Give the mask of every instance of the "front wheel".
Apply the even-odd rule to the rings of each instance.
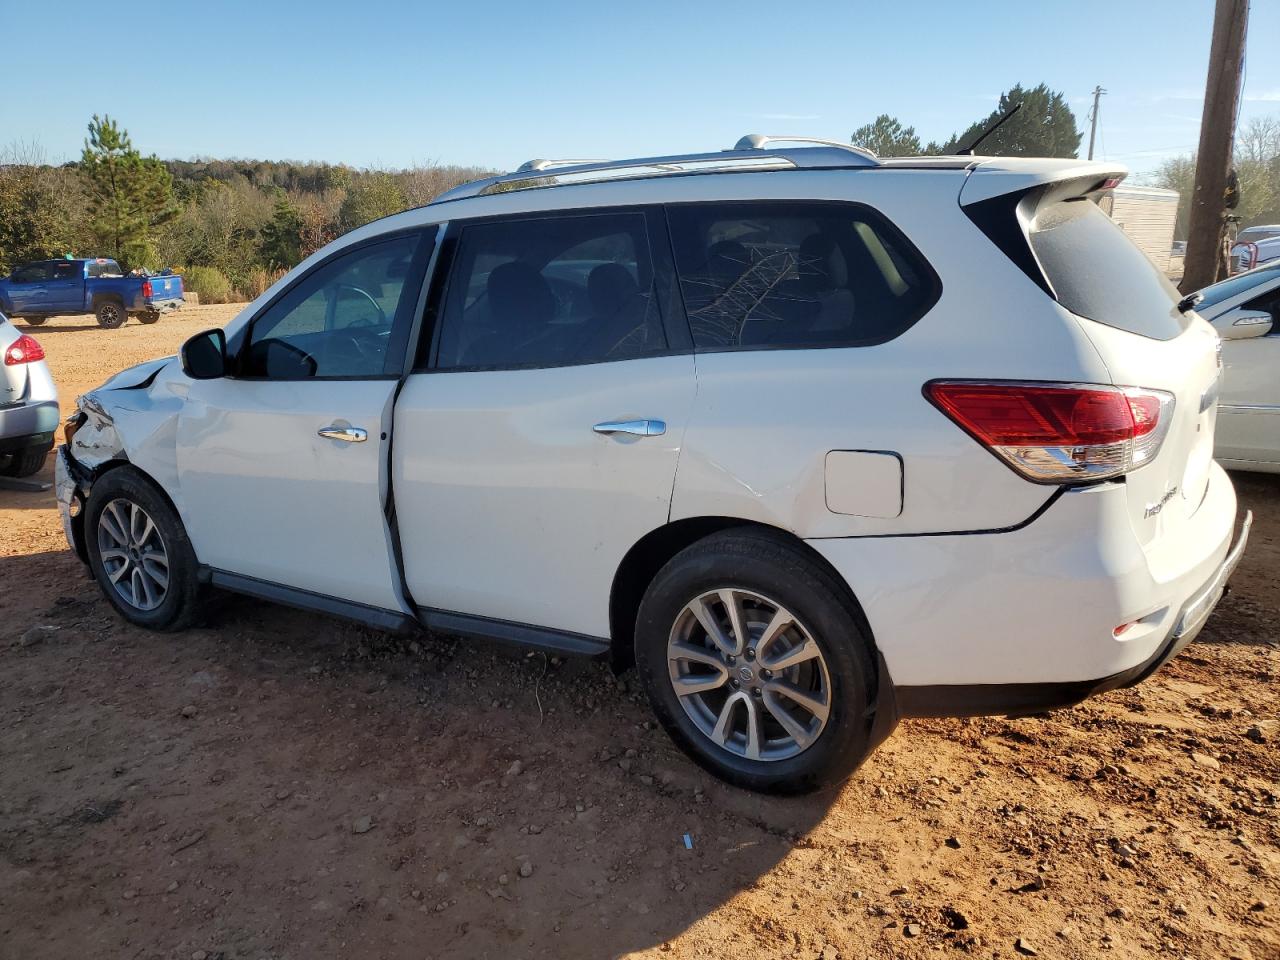
[[[716,533],[681,552],[659,572],[645,594],[636,622],[636,661],[655,713],[671,737],[695,762],[724,780],[749,789],[773,793],[804,793],[843,781],[872,750],[870,712],[876,681],[870,642],[860,625],[860,616],[844,585],[823,565],[779,534],[747,528]]]
[[[90,569],[107,599],[129,622],[155,630],[180,630],[191,624],[198,612],[201,589],[196,558],[177,512],[150,479],[131,466],[121,466],[106,473],[93,485],[85,510],[85,534]]]
[[[39,326],[44,324],[49,319],[48,316],[26,316],[22,318],[27,326]]]
[[[150,311],[137,314],[137,319],[144,324],[153,324],[159,321],[161,317],[160,312]]]
[[[114,301],[103,301],[97,306],[95,313],[99,327],[106,329],[116,329],[123,325],[127,318],[127,314],[122,304]]]

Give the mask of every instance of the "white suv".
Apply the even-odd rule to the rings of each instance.
[[[844,778],[904,716],[1036,712],[1143,679],[1191,640],[1219,598],[1248,533],[1229,554],[1237,506],[1232,484],[1212,459],[1219,339],[1090,199],[1122,175],[1112,166],[1073,161],[952,157],[882,160],[843,145],[796,146],[752,136],[726,152],[607,163],[535,163],[351,232],[293,270],[226,327],[192,338],[180,355],[127,370],[81,400],[57,459],[58,492],[69,538],[113,605],[131,622],[164,630],[191,624],[207,585],[337,614],[386,629],[430,629],[636,663],[660,721],[692,758],[724,779],[755,789],[799,792]]]

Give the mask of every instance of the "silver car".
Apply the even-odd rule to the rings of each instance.
[[[41,345],[32,336],[19,330],[4,314],[0,313],[0,401],[0,476],[22,477],[37,473],[44,465],[52,445],[59,417],[56,388]]]

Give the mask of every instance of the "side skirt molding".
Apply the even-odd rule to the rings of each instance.
[[[469,638],[477,638],[514,644],[527,649],[540,650],[568,655],[597,657],[609,654],[611,646],[607,639],[508,621],[419,607],[420,618],[430,632]]]
[[[409,616],[399,612],[337,598],[221,570],[209,569],[207,582],[217,588],[310,611],[323,613],[349,620],[391,633],[406,633],[415,630],[419,625]]]

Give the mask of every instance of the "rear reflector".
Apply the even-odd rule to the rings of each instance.
[[[20,365],[45,359],[45,353],[39,342],[29,335],[23,334],[12,344],[6,350],[4,354],[4,365],[9,366]]]
[[[1174,397],[1166,392],[1139,388],[1086,384],[1022,383],[998,381],[934,381],[925,385],[925,395],[944,413],[1025,478],[1040,483],[1088,482],[1118,477],[1155,457],[1168,429]]]

